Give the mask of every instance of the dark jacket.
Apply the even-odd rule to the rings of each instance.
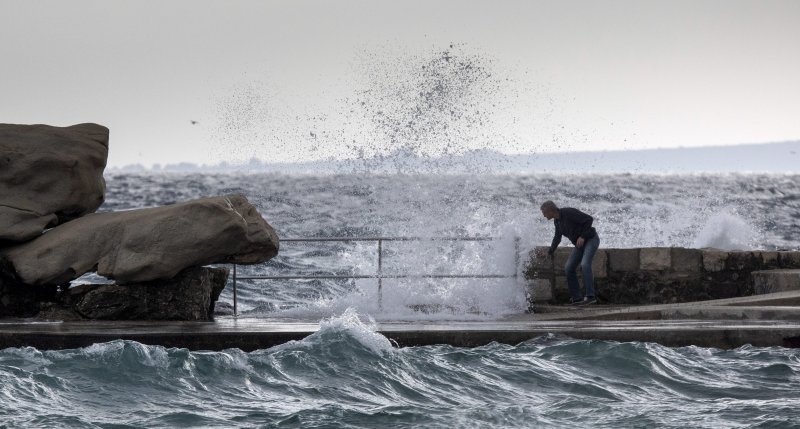
[[[593,217],[574,208],[566,207],[559,209],[560,219],[554,219],[555,233],[552,243],[548,252],[552,256],[561,241],[562,235],[565,236],[575,245],[578,238],[583,237],[585,241],[593,238],[596,234],[596,229],[592,227]]]

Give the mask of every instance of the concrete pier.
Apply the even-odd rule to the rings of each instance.
[[[567,336],[575,339],[654,342],[669,346],[684,346],[693,345],[706,347],[733,348],[747,344],[762,346],[800,347],[800,321],[704,320],[636,320],[614,321],[590,320],[552,320],[548,321],[506,321],[383,323],[378,324],[378,331],[400,346],[416,346],[438,344],[448,344],[461,347],[481,346],[494,342],[514,344],[550,334]],[[218,350],[236,348],[248,351],[267,348],[295,340],[301,340],[319,329],[319,324],[303,322],[278,322],[260,319],[225,319],[214,322],[65,322],[46,323],[0,322],[0,348],[32,346],[41,349],[59,349],[83,347],[96,343],[121,339],[137,341],[146,344],[202,350]]]
[[[732,348],[748,344],[759,346],[800,347],[800,291],[788,291],[762,295],[689,303],[642,306],[591,306],[587,307],[539,306],[537,313],[511,316],[502,320],[414,322],[384,322],[378,324],[377,330],[400,346],[443,344],[464,347],[480,346],[493,342],[515,344],[549,334],[568,336],[576,339],[653,342],[669,346],[694,346]],[[118,339],[132,340],[147,344],[186,348],[194,350],[217,350],[237,348],[247,351],[266,348],[294,340],[301,340],[319,329],[319,323],[312,321],[222,318],[214,322],[96,321],[62,322],[33,322],[25,320],[0,320],[0,348],[30,346],[45,349],[75,348]]]

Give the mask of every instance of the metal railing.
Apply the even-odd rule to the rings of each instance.
[[[270,275],[238,276],[237,271],[237,264],[233,264],[232,282],[233,290],[233,308],[234,316],[238,315],[237,300],[237,280],[298,280],[321,279],[378,279],[378,300],[379,308],[382,308],[382,295],[383,279],[423,278],[432,279],[491,279],[518,278],[519,265],[520,237],[514,237],[513,241],[515,261],[515,270],[513,275],[503,274],[383,274],[383,242],[401,242],[424,241],[434,242],[441,241],[498,241],[503,239],[494,237],[359,237],[325,237],[323,238],[292,238],[280,239],[281,243],[296,242],[377,242],[377,270],[375,274],[320,274]]]

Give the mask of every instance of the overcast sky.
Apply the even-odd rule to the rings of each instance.
[[[144,1],[0,1],[0,122],[64,125],[93,121],[111,128],[110,164],[238,161],[254,156],[279,161],[353,155],[355,147],[370,147],[372,137],[352,130],[337,134],[337,128],[356,124],[355,93],[369,76],[370,61],[386,70],[384,86],[398,79],[407,61],[422,61],[456,44],[455,55],[481,57],[501,87],[484,98],[497,112],[485,126],[481,143],[457,142],[455,148],[489,147],[508,153],[716,145],[800,139],[800,1],[479,1]]]

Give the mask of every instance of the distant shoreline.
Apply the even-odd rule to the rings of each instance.
[[[149,168],[139,164],[107,168],[108,173],[274,173],[301,174],[392,174],[396,173],[415,174],[622,174],[704,174],[737,173],[800,174],[800,140],[787,142],[682,148],[648,149],[624,151],[590,151],[507,155],[491,149],[472,150],[461,154],[432,157],[419,156],[407,151],[397,151],[387,155],[367,159],[321,160],[292,163],[271,163],[255,159],[242,163],[230,163],[226,162],[210,165],[183,163],[162,165],[156,164]]]

